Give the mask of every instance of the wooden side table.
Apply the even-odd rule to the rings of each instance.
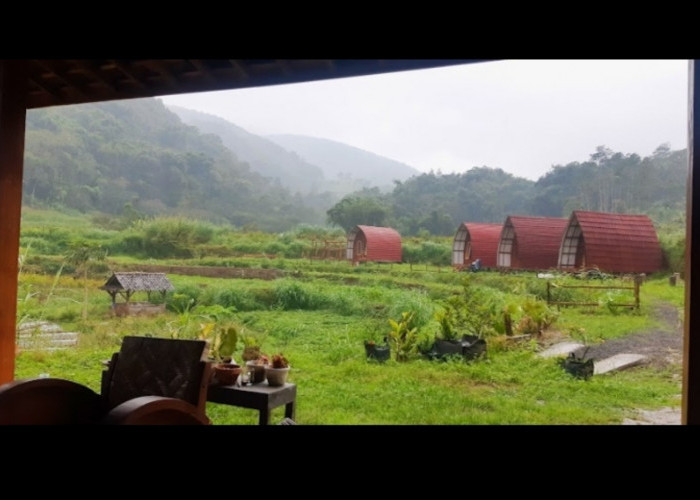
[[[259,384],[254,384],[250,386],[222,385],[209,385],[206,401],[217,403],[259,410],[259,425],[269,425],[271,410],[285,404],[285,417],[294,420],[295,416],[296,390],[296,384],[287,383],[283,386],[271,387],[266,381]]]

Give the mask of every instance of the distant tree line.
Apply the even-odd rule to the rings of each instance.
[[[348,230],[358,224],[395,227],[402,235],[453,235],[459,224],[466,221],[502,223],[508,215],[524,215],[558,217],[568,217],[573,209],[620,213],[636,213],[649,215],[657,224],[677,220],[685,210],[687,170],[687,150],[672,151],[666,143],[656,149],[650,157],[614,152],[600,145],[585,163],[573,162],[563,166],[557,165],[535,182],[516,177],[500,169],[485,167],[477,167],[460,174],[443,175],[432,172],[413,177],[405,182],[396,182],[393,192],[384,195],[375,189],[366,189],[345,197],[327,212],[328,222]]]

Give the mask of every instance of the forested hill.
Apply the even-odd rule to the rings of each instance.
[[[568,217],[572,210],[585,210],[624,213],[648,214],[655,223],[682,223],[685,206],[687,167],[687,150],[671,151],[667,145],[660,145],[650,157],[641,158],[638,154],[622,154],[601,146],[583,163],[576,162],[556,166],[535,182],[516,177],[497,168],[475,167],[463,173],[443,175],[432,172],[413,177],[406,181],[397,183],[391,195],[383,195],[375,190],[368,190],[346,197],[329,211],[330,220],[346,229],[354,224],[387,225],[397,228],[402,235],[413,235],[423,231],[439,235],[452,235],[460,223],[467,221],[502,223],[508,215]]]
[[[450,236],[462,221],[499,223],[512,214],[566,217],[575,209],[648,214],[658,221],[684,212],[687,174],[687,150],[673,151],[663,144],[649,157],[612,151],[601,145],[588,159],[554,167],[536,182],[514,176],[497,168],[465,166],[465,173],[442,175],[433,172],[396,180],[390,192],[374,187],[354,185],[354,191],[341,199],[341,191],[323,191],[316,182],[325,177],[316,170],[317,165],[285,151],[283,146],[272,145],[276,160],[268,163],[270,175],[260,175],[240,155],[248,155],[243,145],[227,147],[222,137],[183,123],[179,116],[157,99],[139,99],[29,110],[27,117],[25,149],[24,204],[118,215],[177,215],[274,232],[285,231],[301,223],[324,224],[327,220],[341,227],[357,224],[391,225],[407,236],[425,232]],[[239,130],[249,146],[270,147],[270,141]],[[366,153],[353,158],[360,170],[374,155]],[[299,179],[292,189],[280,179]],[[347,194],[352,184],[344,185]],[[294,158],[288,162],[277,159]]]
[[[87,212],[98,211],[110,214],[121,214],[126,207],[147,215],[179,215],[232,224],[239,227],[251,226],[270,231],[282,231],[299,223],[324,223],[326,208],[310,209],[301,196],[293,194],[282,185],[251,171],[249,166],[223,145],[219,136],[201,133],[197,128],[183,124],[177,116],[156,99],[129,100],[31,110],[27,113],[25,150],[24,203],[61,208],[70,208]]]
[[[218,135],[226,147],[235,153],[238,158],[249,164],[251,170],[271,179],[275,179],[292,191],[298,191],[304,194],[319,192],[325,182],[324,172],[320,167],[306,161],[302,158],[267,139],[248,132],[244,129],[234,124],[216,116],[176,106],[166,106],[172,111],[176,113],[184,123],[197,127],[203,133]]]

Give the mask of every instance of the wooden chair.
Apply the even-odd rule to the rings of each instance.
[[[0,386],[0,424],[12,425],[91,424],[174,425],[206,425],[212,423],[206,415],[206,399],[211,367],[207,359],[209,346],[206,341],[127,336],[123,340],[120,351],[114,354],[102,374],[100,394],[80,384],[63,379],[45,378],[18,380]]]

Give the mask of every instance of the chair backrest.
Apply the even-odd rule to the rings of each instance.
[[[132,398],[143,396],[162,396],[182,399],[194,405],[204,412],[206,404],[206,397],[211,364],[207,361],[209,346],[206,341],[133,336],[127,336],[123,338],[120,351],[114,354],[103,379],[102,390],[102,398],[108,410]]]

